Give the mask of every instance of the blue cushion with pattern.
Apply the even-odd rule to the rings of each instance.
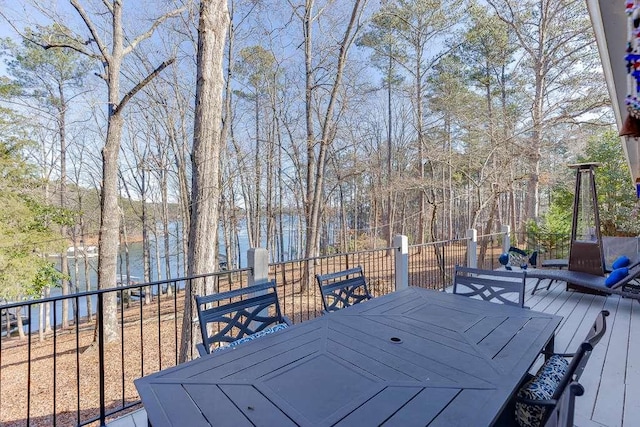
[[[568,369],[569,363],[567,359],[561,356],[557,355],[553,355],[543,365],[538,372],[536,376],[537,376],[546,380],[551,379],[553,383],[558,384],[562,379]]]
[[[523,385],[518,392],[517,397],[535,400],[546,400],[551,399],[556,389],[567,370],[569,364],[566,359],[558,355],[554,355],[545,362],[536,375]],[[536,427],[541,426],[544,419],[547,408],[541,405],[532,405],[526,404],[516,401],[516,409],[515,413],[518,424],[523,427]]]
[[[241,344],[270,334],[286,328],[289,326],[285,323],[281,323],[267,328],[263,330],[247,336],[241,338],[226,345],[217,348],[213,351],[218,351],[227,349],[235,347]]]

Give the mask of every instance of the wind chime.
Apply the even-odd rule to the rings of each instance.
[[[637,138],[640,137],[640,29],[640,0],[625,0],[625,12],[627,16],[627,27],[628,31],[627,44],[625,58],[627,73],[627,96],[625,102],[628,114],[619,135]],[[636,178],[635,185],[637,198],[640,199],[640,178]]]
[[[625,102],[628,113],[619,136],[640,137],[640,0],[625,0],[625,12],[627,16],[627,22],[628,32],[626,52],[624,57],[627,71],[627,96]]]

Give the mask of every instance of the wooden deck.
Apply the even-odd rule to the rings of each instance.
[[[556,333],[555,350],[561,352],[574,352],[584,338],[600,310],[605,309],[610,310],[610,315],[607,319],[607,329],[606,334],[594,350],[588,362],[580,381],[585,389],[585,394],[576,399],[576,409],[575,426],[640,426],[640,301],[615,296],[596,296],[565,290],[565,282],[556,282],[552,284],[550,290],[546,290],[546,280],[533,297],[530,294],[537,280],[528,278],[525,304],[533,310],[556,314],[564,318]]]

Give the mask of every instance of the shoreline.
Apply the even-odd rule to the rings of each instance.
[[[83,239],[79,239],[76,243],[77,247],[86,246],[98,246],[99,240],[99,235],[90,235]],[[132,235],[129,235],[127,239],[128,243],[139,243],[143,242],[143,238],[142,234],[136,234]],[[67,239],[68,246],[69,248],[74,246],[74,243],[72,239]]]

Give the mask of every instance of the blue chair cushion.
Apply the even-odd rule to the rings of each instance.
[[[620,256],[614,261],[612,265],[612,269],[618,269],[624,267],[628,267],[630,263],[630,259],[627,256],[623,255],[621,256]]]
[[[288,325],[284,323],[282,323],[266,328],[263,330],[247,336],[241,338],[226,345],[217,348],[213,351],[217,351],[229,349],[235,347],[239,345],[259,338],[273,333],[288,327]]]
[[[518,391],[517,397],[535,400],[546,400],[551,399],[558,385],[567,371],[569,363],[566,359],[560,356],[554,355],[545,362],[536,375],[524,384]],[[515,415],[518,425],[525,427],[536,427],[541,426],[544,419],[547,408],[541,405],[532,405],[523,403],[516,400],[515,408]]]
[[[612,271],[609,275],[605,280],[605,285],[608,287],[612,287],[613,285],[627,276],[630,270],[626,267],[622,267]]]

